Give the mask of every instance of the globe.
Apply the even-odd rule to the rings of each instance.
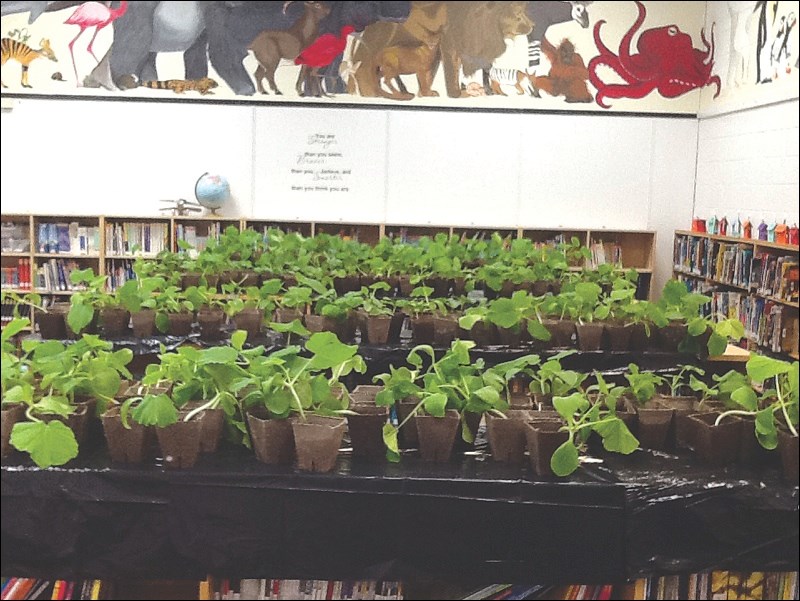
[[[214,213],[224,205],[230,199],[230,188],[226,179],[218,174],[213,174],[206,172],[198,178],[195,187],[195,195],[199,204]]]

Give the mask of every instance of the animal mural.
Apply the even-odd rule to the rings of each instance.
[[[538,96],[538,91],[543,90],[551,96],[564,96],[565,101],[569,103],[587,103],[592,102],[593,98],[587,87],[589,72],[581,55],[576,52],[574,45],[569,39],[562,40],[558,47],[553,46],[545,37],[541,45],[541,49],[552,64],[549,73],[544,76],[531,75],[534,95]]]
[[[45,39],[41,40],[39,49],[34,49],[22,42],[9,38],[3,38],[0,41],[0,65],[5,65],[8,60],[15,60],[21,64],[21,85],[25,88],[31,88],[28,79],[28,72],[31,62],[40,57],[44,57],[56,63],[57,59],[51,47],[49,40]],[[0,82],[3,88],[8,88],[4,82]]]
[[[631,53],[631,44],[634,36],[644,23],[646,12],[644,4],[637,0],[638,15],[634,23],[622,38],[617,54],[608,49],[601,38],[600,31],[605,21],[601,20],[596,23],[594,29],[594,39],[600,54],[590,60],[588,68],[590,81],[597,90],[595,100],[600,107],[609,108],[606,98],[625,98],[642,99],[654,90],[666,98],[675,98],[695,89],[716,84],[715,98],[720,94],[721,82],[719,76],[711,74],[714,64],[714,36],[712,27],[710,44],[706,39],[704,29],[700,31],[705,50],[695,49],[690,35],[683,32],[674,24],[645,30],[640,35],[636,45],[637,53]],[[598,74],[598,68],[603,65],[611,68],[625,83],[605,83]]]
[[[266,30],[259,33],[249,46],[258,62],[258,66],[254,74],[258,91],[262,94],[266,93],[262,81],[265,77],[273,93],[277,95],[281,94],[277,87],[275,80],[275,73],[281,60],[289,60],[294,61],[304,49],[317,39],[320,21],[329,14],[330,9],[325,3],[314,1],[305,1],[304,6],[304,12],[288,30]],[[297,84],[298,93],[300,92],[302,81],[300,78]],[[293,2],[285,2],[283,8],[285,14],[286,8]]]
[[[535,74],[541,61],[541,46],[549,27],[563,23],[575,22],[583,29],[587,28],[590,24],[588,7],[593,1],[547,2],[541,2],[533,1],[528,3],[526,14],[535,25],[532,31],[527,35],[528,43],[528,73]]]
[[[412,103],[426,98],[430,104],[481,106],[483,96],[502,95],[513,108],[552,108],[554,102],[596,104],[608,109],[612,98],[643,98],[655,89],[663,100],[718,82],[710,73],[714,49],[713,33],[704,50],[694,48],[690,37],[659,14],[670,13],[660,6],[648,17],[644,2],[540,1],[294,1],[192,1],[116,0],[96,2],[3,1],[3,19],[15,17],[7,31],[51,39],[58,55],[69,50],[73,72],[33,68],[33,86],[64,93],[70,85],[99,89],[101,94],[131,93],[134,97],[166,93],[219,98],[275,97],[314,98],[348,95]],[[770,37],[763,50],[779,72],[793,67],[796,58],[786,33],[781,37]],[[781,23],[783,32],[792,31],[793,23],[787,14]],[[605,81],[608,69],[615,71],[622,81]],[[639,15],[631,26],[627,16],[634,5]],[[756,3],[750,2],[750,21],[757,22]],[[53,36],[42,36],[42,27],[56,29]],[[683,102],[677,110],[688,110]]]

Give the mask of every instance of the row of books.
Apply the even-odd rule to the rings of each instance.
[[[210,578],[200,584],[199,599],[204,600],[208,599],[223,600],[231,599],[240,600],[338,600],[342,599],[363,600],[388,600],[403,599],[403,590],[400,582],[378,581],[346,581],[253,579],[234,580]]]
[[[31,264],[29,259],[24,259],[20,258],[16,266],[3,267],[0,271],[0,287],[8,289],[12,288],[19,290],[30,290],[32,286],[31,269]]]
[[[54,580],[46,580],[31,578],[3,578],[0,599],[4,600],[32,600],[39,599],[62,600],[94,600],[104,598],[103,583],[99,580],[80,580],[76,581]]]
[[[753,342],[774,352],[791,352],[791,348],[784,348],[788,342],[785,338],[783,328],[783,321],[784,313],[787,308],[775,302],[758,297],[737,292],[715,291],[712,295],[711,312],[718,319],[737,319],[743,323],[745,330],[745,337]]]
[[[27,224],[8,222],[3,222],[0,226],[0,249],[4,252],[30,252],[30,242]]]
[[[183,240],[198,252],[202,250],[206,247],[209,240],[218,240],[220,235],[224,228],[219,222],[209,222],[203,226],[187,225],[179,223],[175,225],[175,235],[176,241]],[[205,235],[197,231],[199,226],[205,230]]]
[[[79,290],[84,286],[72,284],[70,280],[70,275],[72,271],[82,269],[76,261],[52,258],[45,262],[36,268],[36,276],[34,282],[37,290],[48,292]]]
[[[17,304],[10,300],[6,299],[0,306],[0,323],[3,327],[9,322],[13,320],[15,316],[15,307],[19,316],[20,317],[30,317],[31,309],[29,305],[25,304]]]
[[[107,261],[106,268],[106,272],[108,275],[108,288],[112,291],[122,286],[128,280],[136,279],[136,275],[133,266],[133,260],[125,260],[113,259]]]
[[[589,268],[595,268],[600,265],[607,264],[622,265],[622,246],[615,242],[592,241],[589,248],[591,253]]]
[[[537,585],[513,585],[507,584],[491,585],[466,596],[464,600],[499,599],[540,599],[593,600],[622,599],[652,601],[686,600],[691,601],[752,601],[771,600],[788,601],[798,599],[798,572],[748,572],[714,571],[679,575],[654,576],[619,585],[594,585],[578,584],[556,587]]]
[[[752,248],[742,245],[716,242],[701,238],[675,236],[673,261],[675,270],[704,277],[726,284],[756,290],[758,294],[796,303],[800,297],[800,267],[797,256],[762,253],[755,255]]]
[[[156,223],[140,222],[123,222],[119,223],[106,223],[105,228],[105,251],[107,255],[122,255],[137,252],[145,256],[154,256],[164,250],[170,250],[169,239],[169,223],[160,222]]]
[[[100,228],[95,226],[82,226],[77,222],[69,223],[38,223],[37,248],[39,253],[95,254],[99,252],[100,246]]]

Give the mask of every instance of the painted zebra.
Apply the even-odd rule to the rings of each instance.
[[[40,43],[41,48],[36,50],[21,42],[10,38],[2,38],[0,41],[0,65],[4,65],[9,60],[16,60],[22,65],[21,81],[22,87],[31,88],[28,82],[28,71],[30,63],[37,58],[41,56],[45,57],[53,61],[57,61],[48,39],[42,39]],[[0,82],[3,88],[7,87],[1,80]]]
[[[576,21],[583,29],[589,26],[589,18],[587,6],[593,2],[589,1],[539,1],[537,2],[529,2],[526,11],[527,16],[534,22],[534,28],[528,36],[528,73],[535,73],[540,63],[541,53],[541,42],[550,26],[561,23]]]

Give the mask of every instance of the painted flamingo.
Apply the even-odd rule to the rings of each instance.
[[[321,35],[300,53],[295,60],[295,64],[302,66],[297,85],[298,94],[302,95],[301,84],[306,78],[310,79],[315,90],[314,95],[327,95],[322,90],[319,80],[319,70],[329,65],[344,52],[348,36],[356,31],[352,25],[345,25],[341,29],[339,37],[330,33]]]
[[[75,43],[87,28],[95,27],[94,34],[88,46],[88,51],[99,64],[99,61],[93,51],[93,44],[99,32],[114,21],[124,15],[128,7],[128,0],[121,0],[118,8],[113,9],[100,2],[87,2],[78,7],[65,22],[65,24],[79,25],[80,31],[68,45],[70,50],[76,81],[78,81],[78,74],[74,56],[73,47]]]

